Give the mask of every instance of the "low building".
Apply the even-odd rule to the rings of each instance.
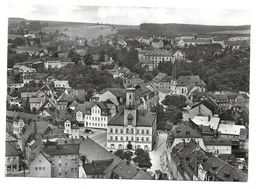
[[[206,150],[204,151],[211,153],[216,156],[223,154],[232,154],[232,144],[230,140],[226,139],[217,138],[209,137],[203,137],[204,144],[206,148]]]
[[[84,127],[92,128],[107,129],[107,125],[110,118],[110,112],[105,102],[86,102],[83,104],[79,104],[75,110],[76,120],[81,123],[84,123]]]
[[[80,139],[80,128],[78,123],[76,122],[78,121],[72,121],[68,119],[64,122],[64,133],[69,135],[69,138],[74,139]]]
[[[34,177],[51,178],[52,169],[52,165],[51,160],[50,158],[45,156],[43,153],[39,153],[37,157],[32,161],[29,168],[30,172],[30,177]]]
[[[206,84],[202,81],[198,75],[195,75],[191,76],[179,76],[177,80],[172,80],[171,89],[171,93],[174,94],[187,96],[194,91],[205,92],[206,88]]]
[[[154,87],[159,91],[165,93],[170,93],[171,89],[171,77],[164,73],[159,73],[153,78],[152,82]]]
[[[193,45],[191,46],[201,45],[205,45],[212,44],[212,39],[181,39],[178,43],[178,45],[179,47],[183,47]]]
[[[138,51],[138,55],[139,61],[145,60],[149,60],[155,63],[156,65],[155,64],[156,68],[160,62],[165,62],[169,61],[172,62],[174,61],[173,52],[171,51],[165,50],[161,50],[158,49],[154,50],[140,50]]]
[[[189,119],[193,119],[196,116],[211,116],[212,118],[213,114],[212,111],[208,108],[202,103],[198,103],[192,106],[193,107],[187,108],[188,109],[182,111],[183,115],[183,121],[189,121]]]
[[[164,48],[163,47],[164,44],[162,40],[155,38],[154,38],[151,43],[152,47],[158,49]]]
[[[16,143],[6,142],[5,157],[5,175],[8,176],[12,176],[14,174],[19,172],[20,168],[20,159],[21,151],[20,153],[15,144]]]

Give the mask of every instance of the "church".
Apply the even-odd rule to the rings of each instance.
[[[124,109],[116,114],[109,122],[107,126],[107,150],[114,151],[118,149],[122,149],[135,150],[141,148],[145,150],[152,151],[155,137],[153,136],[155,135],[157,118],[156,113],[151,112],[147,110],[138,110],[136,104],[136,95],[135,88],[128,88],[126,92],[126,103]]]

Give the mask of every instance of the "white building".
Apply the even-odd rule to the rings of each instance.
[[[159,64],[161,62],[165,62],[169,61],[173,62],[174,61],[173,52],[166,50],[161,50],[157,49],[155,50],[139,50],[138,53],[138,57],[140,61],[147,60],[149,60],[156,64]],[[155,65],[156,68],[159,65]]]
[[[67,80],[55,80],[54,83],[54,87],[57,88],[70,88],[69,83]]]
[[[152,113],[153,112],[137,110],[135,103],[136,97],[134,88],[128,88],[126,95],[126,106],[123,111],[118,112],[109,122],[107,128],[107,147],[109,150],[126,149],[135,149],[140,148],[151,151],[153,148],[155,129],[156,131],[156,118],[157,120],[156,114]]]
[[[84,121],[84,127],[94,128],[105,129],[107,128],[107,124],[110,117],[110,113],[109,109],[106,104],[107,103],[99,102],[86,102],[83,104],[79,104],[76,109],[75,111],[76,115],[76,119],[77,121],[83,123]]]
[[[65,134],[69,134],[69,138],[74,139],[79,139],[80,137],[80,130],[79,126],[76,121],[72,121],[67,119],[64,123],[64,132]]]

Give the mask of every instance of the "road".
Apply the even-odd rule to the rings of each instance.
[[[155,172],[155,170],[159,170],[157,169],[164,171],[164,162],[162,162],[162,157],[166,152],[166,142],[168,134],[164,133],[160,134],[159,133],[158,143],[157,141],[156,149],[149,153],[150,155],[152,166],[149,170],[150,171]]]
[[[90,138],[91,139],[103,147],[107,148],[106,147],[107,136],[106,131],[107,130],[99,129],[92,129],[91,127],[91,129],[93,132],[93,134],[83,132],[85,131],[83,130],[79,131],[81,132],[81,136]]]

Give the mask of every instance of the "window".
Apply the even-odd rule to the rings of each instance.
[[[136,137],[136,141],[139,141],[139,137]]]
[[[65,176],[67,176],[67,174],[69,173],[65,172]]]
[[[67,163],[65,163],[65,166],[67,166]]]
[[[116,137],[115,135],[115,141],[119,140],[118,139],[117,135]]]
[[[142,129],[142,134],[144,134],[144,129]]]
[[[146,134],[149,134],[149,130],[148,131],[147,129]]]
[[[62,175],[60,171],[59,174],[60,177]]]
[[[123,134],[123,129],[121,129],[121,134]]]
[[[139,129],[137,129],[136,132],[136,134],[139,134]]]
[[[144,137],[142,137],[142,141],[144,141]]]
[[[59,167],[61,167],[61,163],[59,163]]]
[[[146,137],[146,141],[149,141],[149,137]]]
[[[110,136],[110,140],[113,140],[113,136]]]
[[[118,129],[115,129],[115,133],[118,133]]]
[[[134,139],[135,138],[131,137],[131,141],[134,141]]]
[[[113,129],[111,127],[110,132],[111,133],[113,133]]]
[[[35,170],[38,171],[38,167],[35,167]]]
[[[42,170],[42,167],[39,167],[39,170]]]
[[[121,141],[123,141],[123,137],[121,135]]]
[[[128,136],[126,136],[126,141],[128,141]]]

